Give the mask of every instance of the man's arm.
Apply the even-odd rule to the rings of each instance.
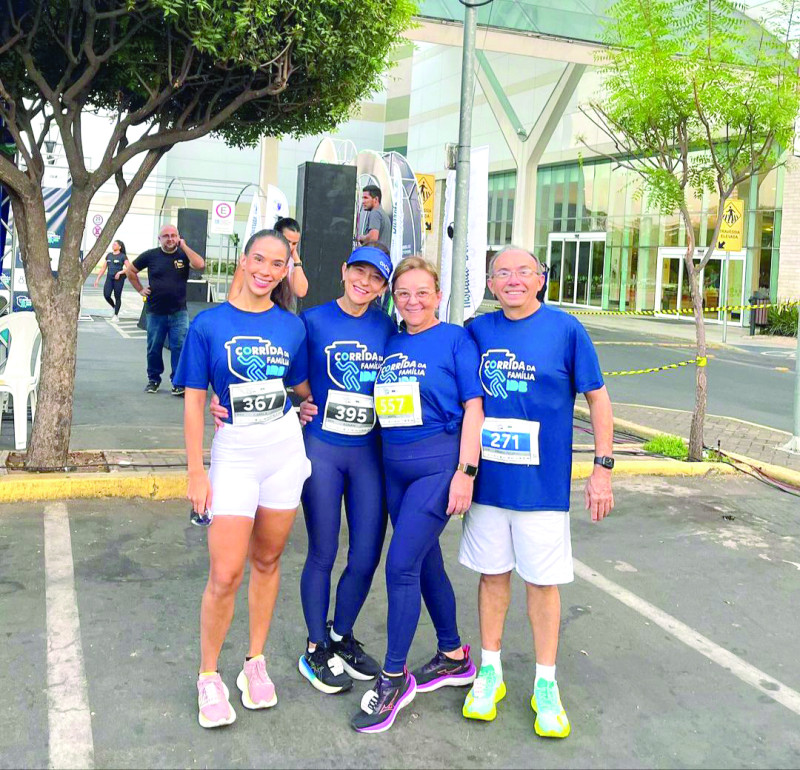
[[[188,246],[182,237],[179,242],[179,248],[182,249],[189,259],[191,267],[196,270],[203,270],[205,266],[205,259]]]
[[[147,296],[150,294],[150,290],[149,286],[145,288],[142,285],[138,277],[139,270],[134,265],[132,262],[126,260],[124,268],[124,271],[134,289],[142,296]]]
[[[595,446],[595,456],[610,456],[613,451],[613,417],[611,401],[605,386],[584,394],[589,407]],[[614,499],[611,484],[612,471],[595,464],[592,473],[587,481],[585,489],[585,499],[586,509],[591,511],[592,521],[599,521],[610,513],[614,506]]]
[[[380,233],[379,228],[380,222],[379,217],[372,211],[367,212],[365,225],[367,229],[363,235],[357,236],[357,240],[360,244],[365,245],[379,241]],[[378,227],[375,227],[376,219],[378,220]]]

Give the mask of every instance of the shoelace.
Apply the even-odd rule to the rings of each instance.
[[[474,684],[473,691],[474,698],[479,699],[485,698],[491,693],[494,688],[495,682],[495,674],[493,668],[482,669]]]
[[[255,670],[253,673],[253,678],[259,682],[265,684],[269,683],[269,677],[267,673],[264,659],[259,659],[256,663]]]
[[[200,694],[201,707],[205,707],[211,705],[215,705],[222,701],[220,689],[214,680],[203,685]]]
[[[535,689],[537,707],[541,711],[558,711],[558,706],[555,696],[555,682],[548,682]]]

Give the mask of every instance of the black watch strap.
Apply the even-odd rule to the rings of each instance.
[[[478,466],[465,463],[460,463],[457,465],[457,469],[463,472],[467,475],[473,478],[477,476],[478,470]]]
[[[610,456],[594,456],[594,464],[599,465],[604,468],[611,470],[614,468],[615,462],[614,458]]]

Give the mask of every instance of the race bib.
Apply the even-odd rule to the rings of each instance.
[[[423,424],[420,396],[419,381],[385,384],[375,384],[374,389],[375,409],[382,428],[417,426]]]
[[[283,382],[280,378],[267,380],[238,383],[230,385],[230,394],[232,409],[233,425],[245,425],[269,423],[283,417],[286,400],[286,392]]]
[[[499,462],[518,465],[539,465],[539,435],[540,423],[533,421],[487,417],[484,421],[481,434],[481,455],[483,459]]]
[[[374,428],[376,417],[373,399],[371,395],[334,390],[329,390],[328,392],[323,423],[323,430],[344,435],[355,436],[365,436]]]

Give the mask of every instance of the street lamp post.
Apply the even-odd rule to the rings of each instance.
[[[462,60],[462,73],[460,103],[459,135],[457,155],[454,223],[451,276],[449,321],[463,327],[464,319],[464,298],[465,294],[470,168],[472,114],[475,79],[474,57],[477,23],[477,7],[489,4],[493,0],[459,0],[465,7]]]

